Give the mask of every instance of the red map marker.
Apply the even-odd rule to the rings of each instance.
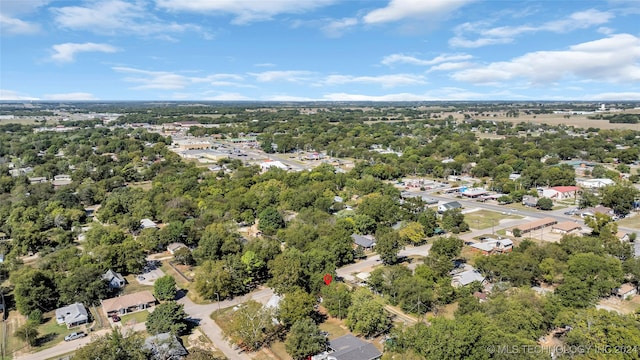
[[[328,274],[324,275],[323,279],[326,285],[328,286],[332,282],[333,278],[331,274]]]

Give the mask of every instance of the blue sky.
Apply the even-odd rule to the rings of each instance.
[[[637,0],[586,1],[364,0],[0,0],[0,100],[247,100],[276,101],[337,100],[408,101],[423,100],[640,100],[640,7]]]

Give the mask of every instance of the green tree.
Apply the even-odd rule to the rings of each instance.
[[[348,328],[352,331],[367,337],[375,335],[387,330],[391,323],[389,316],[385,310],[383,303],[372,295],[369,290],[362,288],[358,288],[354,293],[352,297],[352,305],[349,309],[346,321]]]
[[[207,260],[200,266],[196,272],[194,281],[195,285],[195,288],[199,295],[207,299],[227,298],[233,295],[233,280],[230,272],[227,270],[223,261],[215,261]]]
[[[459,256],[461,251],[464,244],[463,240],[459,238],[451,236],[452,237],[440,237],[435,240],[430,250],[430,254],[437,257],[442,256],[449,259],[453,259]]]
[[[399,233],[393,230],[386,228],[387,230],[385,231],[381,229],[376,233],[376,245],[375,250],[380,256],[382,261],[386,264],[393,264],[397,262],[398,258],[398,253],[400,249],[400,237]]]
[[[88,265],[84,265],[78,267],[65,276],[59,279],[58,284],[58,290],[60,297],[60,302],[64,304],[69,304],[79,302],[88,305],[99,305],[100,300],[105,299],[108,291],[108,284],[102,278],[103,271],[98,266]]]
[[[549,211],[547,210],[552,210],[553,206],[553,202],[551,199],[543,197],[538,200],[536,204],[536,207],[542,210]]]
[[[431,209],[428,209],[421,213],[418,218],[418,221],[423,227],[425,234],[425,236],[430,237],[435,234],[435,230],[438,226],[437,221],[437,215],[435,211]]]
[[[605,187],[601,189],[602,195],[602,204],[613,209],[616,214],[625,215],[629,214],[632,209],[633,203],[640,193],[640,191],[632,185],[627,183],[628,184],[617,184]]]
[[[72,357],[72,360],[101,359],[102,360],[147,360],[149,355],[143,348],[144,341],[139,333],[133,333],[126,337],[115,327],[111,333],[93,339],[90,343],[76,350]]]
[[[424,241],[426,235],[425,234],[424,226],[418,222],[409,222],[406,226],[399,230],[400,238],[404,241],[408,243],[414,244],[418,244]]]
[[[145,323],[147,331],[152,334],[155,335],[168,332],[178,336],[182,334],[187,328],[186,320],[188,316],[185,312],[183,304],[179,304],[174,301],[170,301],[161,304],[155,307],[154,311],[149,314]]]
[[[296,322],[309,317],[314,313],[314,306],[316,303],[316,298],[313,296],[300,289],[297,289],[292,292],[285,294],[283,299],[281,301],[277,312],[278,318],[283,325],[288,328],[292,326]]]
[[[274,258],[269,264],[269,270],[271,277],[269,284],[277,294],[282,294],[294,291],[297,288],[304,288],[307,283],[307,275],[305,271],[306,266],[303,262],[304,255],[298,250],[294,248],[289,248]]]
[[[453,209],[445,211],[442,215],[442,224],[443,228],[456,234],[460,232],[464,232],[469,230],[469,226],[464,220],[464,216],[460,209]]]
[[[171,275],[166,275],[159,278],[155,281],[154,286],[154,294],[157,299],[162,301],[169,300],[174,300],[177,294],[176,283],[175,279]]]
[[[24,341],[28,343],[29,346],[35,346],[38,342],[39,333],[38,328],[38,323],[34,321],[28,321],[18,328],[15,333],[15,336]]]
[[[174,258],[176,262],[182,265],[194,265],[195,261],[192,253],[190,249],[186,247],[181,247],[174,252]]]
[[[290,356],[297,360],[301,360],[313,355],[320,353],[326,349],[328,342],[326,337],[322,335],[319,328],[311,318],[302,318],[293,324],[287,336],[285,343],[285,349]]]
[[[259,221],[258,228],[266,235],[274,235],[280,228],[284,227],[284,220],[278,211],[272,206],[268,206],[261,212],[258,217]]]
[[[322,304],[327,310],[330,315],[341,319],[347,316],[348,309],[351,305],[351,292],[345,284],[340,282],[335,281],[328,285],[329,286],[322,287],[321,292],[322,300]]]
[[[223,329],[225,336],[233,342],[252,351],[256,351],[269,342],[275,334],[276,328],[273,321],[275,317],[273,309],[264,307],[263,305],[253,300],[246,302],[236,311],[232,315],[227,327]]]
[[[24,271],[12,277],[12,283],[15,284],[14,291],[15,302],[18,310],[23,314],[28,314],[37,309],[49,311],[55,309],[59,297],[57,291],[55,284],[53,280],[48,273],[37,269],[26,268]]]

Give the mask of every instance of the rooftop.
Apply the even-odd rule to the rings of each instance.
[[[109,299],[102,300],[102,305],[105,312],[107,313],[131,307],[149,303],[155,302],[155,299],[151,292],[147,290],[138,292]]]
[[[350,334],[348,334],[341,337],[329,341],[329,347],[335,351],[329,355],[338,360],[371,360],[379,358],[382,354],[372,344],[362,340]]]

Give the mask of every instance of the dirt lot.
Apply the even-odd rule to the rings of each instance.
[[[579,128],[587,128],[591,127],[603,129],[628,129],[640,131],[640,124],[612,124],[605,120],[594,120],[588,119],[588,115],[572,115],[568,118],[565,118],[563,114],[549,114],[527,115],[520,113],[520,116],[516,118],[507,117],[499,113],[497,117],[488,116],[482,117],[473,117],[480,120],[495,121],[503,121],[515,123],[526,122],[554,125],[560,125],[562,124]],[[444,113],[443,117],[452,116],[458,120],[463,120],[463,114],[459,114],[455,111],[450,113]],[[622,113],[640,113],[640,110],[628,110]]]
[[[611,311],[615,311],[622,314],[631,314],[640,308],[640,296],[637,295],[629,300],[619,298],[614,296],[607,298],[601,300],[595,307],[599,309],[603,309]]]

